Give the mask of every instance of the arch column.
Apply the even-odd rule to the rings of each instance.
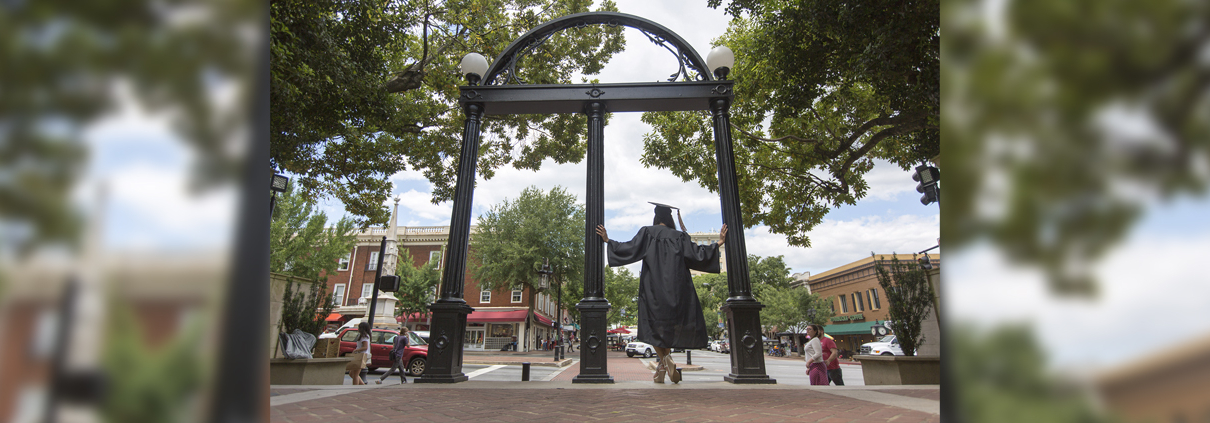
[[[576,306],[581,314],[582,325],[580,373],[573,379],[573,383],[614,383],[613,379],[608,373],[607,359],[608,347],[606,340],[607,314],[611,307],[603,293],[604,256],[603,243],[595,231],[596,227],[604,223],[603,154],[603,133],[605,106],[602,102],[589,102],[584,109],[588,117],[587,172],[587,185],[585,236],[584,297]]]

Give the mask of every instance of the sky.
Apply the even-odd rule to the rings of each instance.
[[[1170,202],[1153,202],[1128,239],[1097,265],[1103,295],[1091,300],[1060,299],[1048,292],[1040,274],[1006,263],[992,246],[981,245],[947,254],[943,274],[943,302],[950,312],[945,319],[989,326],[1011,322],[1031,323],[1056,366],[1097,366],[1121,363],[1210,332],[1210,288],[1199,260],[1210,247],[1210,203],[1204,198],[1184,198]],[[153,250],[188,251],[228,248],[234,228],[236,197],[232,187],[198,191],[189,187],[189,167],[193,161],[193,152],[174,134],[163,112],[141,109],[128,100],[112,116],[85,129],[83,136],[92,151],[75,199],[83,208],[105,211],[91,217],[102,222],[104,246],[112,250],[141,251]],[[812,248],[789,247],[784,238],[761,225],[744,230],[748,253],[763,256],[783,255],[792,272],[818,273],[867,257],[870,252],[915,252],[937,245],[941,217],[937,205],[922,206],[909,172],[881,162],[867,176],[871,191],[855,206],[836,208],[810,233]],[[644,168],[639,162],[642,136],[649,130],[636,113],[615,113],[605,131],[605,217],[612,238],[627,238],[651,220],[651,200],[680,206],[690,232],[716,230],[721,224],[719,197],[693,183],[685,183],[665,170]],[[501,168],[491,180],[479,180],[471,219],[529,186],[547,189],[559,184],[583,200],[586,164],[556,165],[547,161],[538,172]],[[705,57],[713,40],[724,32],[728,19],[720,11],[703,7],[677,7],[661,2],[618,1],[620,11],[651,19],[677,33]],[[626,29],[626,51],[615,56],[598,77],[602,82],[643,82],[663,80],[676,69],[675,58],[634,30]],[[448,225],[452,204],[430,204],[431,185],[417,172],[405,171],[391,177],[400,200],[401,226]],[[339,204],[329,199],[321,205],[333,220],[344,214]],[[215,102],[229,102],[236,96],[229,86],[214,90]],[[1142,333],[1140,340],[1121,342],[1123,333]]]

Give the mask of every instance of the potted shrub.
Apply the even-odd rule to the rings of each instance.
[[[856,356],[863,366],[862,370],[866,385],[895,384],[940,384],[940,357],[915,357],[918,348],[926,340],[922,332],[922,323],[932,310],[933,292],[926,272],[913,257],[912,261],[902,261],[893,255],[890,261],[875,259],[875,268],[879,283],[885,293],[888,305],[888,319],[905,356]]]
[[[282,311],[279,326],[279,348],[286,348],[288,343],[295,343],[296,349],[305,352],[294,358],[275,358],[270,360],[270,384],[343,384],[344,365],[348,362],[348,358],[310,358],[317,337],[325,325],[324,319],[333,309],[332,297],[323,288],[323,284],[311,282],[310,289],[295,289],[295,282],[292,277],[286,285],[282,301]]]

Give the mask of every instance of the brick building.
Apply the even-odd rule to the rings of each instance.
[[[886,296],[877,279],[875,268],[875,257],[867,257],[860,260],[794,282],[792,286],[808,286],[811,292],[822,297],[832,297],[832,309],[835,315],[824,329],[827,334],[832,335],[842,352],[858,353],[861,344],[877,340],[871,333],[871,327],[886,320],[888,312]],[[894,256],[901,260],[914,261],[912,254],[879,254],[878,259],[889,261]],[[936,273],[940,267],[940,253],[930,253],[929,257]]]

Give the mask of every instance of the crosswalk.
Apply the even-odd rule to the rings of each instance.
[[[506,367],[505,365],[493,365],[488,367],[481,369],[475,371],[467,374],[467,378],[471,379],[498,369]]]

